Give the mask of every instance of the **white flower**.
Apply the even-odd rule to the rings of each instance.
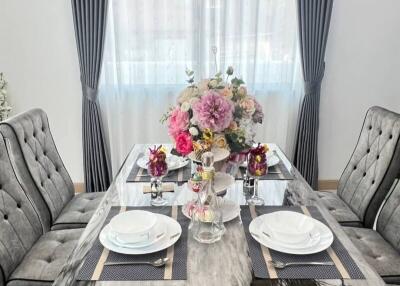
[[[198,100],[199,102],[199,98],[195,97],[191,98],[189,101],[189,103],[192,107]]]
[[[0,91],[3,93],[1,94],[6,95],[7,94],[7,90],[5,89],[4,89]]]
[[[194,117],[190,120],[190,122],[192,125],[196,125],[197,123],[197,122]]]
[[[193,127],[189,128],[189,133],[193,136],[197,136],[199,133],[197,128],[196,127]]]
[[[181,92],[178,98],[178,103],[182,103],[188,101],[192,98],[197,96],[198,94],[198,88],[196,87],[187,87]]]
[[[189,111],[189,110],[191,107],[190,103],[188,102],[183,102],[181,106],[181,111],[185,112]]]
[[[210,87],[212,88],[216,88],[218,85],[218,81],[216,79],[212,79],[209,83]]]

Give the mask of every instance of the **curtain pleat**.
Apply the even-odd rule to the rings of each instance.
[[[111,183],[112,176],[109,151],[105,136],[100,107],[98,101],[98,84],[100,76],[104,45],[107,13],[108,0],[72,0],[72,6],[77,48],[80,66],[81,79],[83,96],[82,109],[82,119],[83,151],[85,184],[86,192],[106,191]]]
[[[333,0],[297,0],[298,27],[299,31],[300,51],[304,81],[305,93],[300,112],[295,147],[294,164],[310,185],[316,190],[318,186],[318,137],[320,96],[321,84],[324,74],[325,64],[324,60],[326,45],[330,22]]]

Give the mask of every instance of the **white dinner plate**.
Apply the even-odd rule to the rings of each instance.
[[[229,187],[235,183],[235,178],[229,174],[222,172],[216,172],[214,178],[214,187],[216,194],[222,193],[228,189]]]
[[[222,210],[223,221],[224,223],[232,220],[239,216],[240,212],[240,206],[234,202],[233,201],[224,199],[223,201]],[[182,213],[187,217],[190,219],[192,219],[187,211],[187,208],[183,207],[182,209]]]
[[[185,158],[174,155],[173,156],[172,154],[167,156],[166,160],[168,167],[169,171],[176,170],[186,166],[188,164],[189,160],[185,159]],[[147,156],[143,156],[137,160],[137,165],[141,168],[146,169],[148,168],[147,164],[148,160],[148,157]]]
[[[165,235],[159,240],[153,244],[145,247],[140,248],[136,248],[124,247],[116,244],[110,239],[108,234],[110,230],[109,225],[106,225],[102,230],[99,237],[101,244],[106,248],[114,252],[121,253],[121,254],[138,255],[152,253],[160,251],[167,248],[172,245],[176,243],[179,239],[181,235],[182,231],[180,224],[174,219],[165,215],[157,214],[158,220],[160,220],[160,223],[164,224],[166,229]]]
[[[228,150],[224,148],[212,148],[211,151],[214,155],[214,162],[218,162],[224,160],[229,157],[230,153],[229,150]],[[188,155],[189,159],[190,159],[195,162],[201,163],[201,160],[197,160],[196,157],[195,152],[193,151]]]
[[[325,250],[330,247],[334,239],[333,234],[329,228],[324,224],[316,220],[314,221],[315,225],[315,230],[320,234],[319,241],[317,244],[306,245],[302,248],[294,248],[294,246],[290,244],[288,245],[281,242],[274,241],[262,233],[262,226],[265,219],[265,214],[257,217],[251,222],[249,226],[249,230],[253,238],[258,242],[266,247],[280,252],[297,255],[304,255],[317,253]]]

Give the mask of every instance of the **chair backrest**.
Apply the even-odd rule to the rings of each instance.
[[[29,172],[32,181],[46,203],[51,215],[51,221],[54,222],[64,207],[74,196],[74,186],[58,152],[50,130],[47,116],[44,111],[37,109],[33,109],[8,119],[0,124],[0,130],[5,137],[10,140],[12,147],[12,153],[15,158],[20,159],[17,165],[17,173],[24,175]],[[23,176],[24,184],[26,176]]]
[[[394,189],[386,201],[379,215],[377,223],[377,230],[381,235],[387,241],[400,253],[400,181],[398,181]]]
[[[400,115],[380,107],[372,107],[367,112],[356,147],[340,179],[337,191],[339,195],[357,215],[366,227],[372,227],[374,223],[376,215],[387,193],[398,174],[400,166],[400,146],[399,142],[400,134]]]
[[[0,226],[0,278],[2,277],[3,281],[0,281],[3,285],[10,275],[20,263],[28,251],[43,233],[43,227],[39,215],[15,176],[14,169],[9,159],[4,140],[0,133]]]

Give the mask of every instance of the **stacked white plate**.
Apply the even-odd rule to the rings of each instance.
[[[110,223],[105,226],[101,232],[99,238],[104,247],[112,251],[125,254],[144,254],[156,252],[167,248],[175,243],[180,237],[182,230],[180,224],[175,220],[170,217],[164,215],[151,213],[152,212],[137,210],[134,210],[121,213],[111,219]]]
[[[256,217],[250,224],[249,230],[254,239],[264,246],[277,251],[285,253],[301,255],[311,254],[320,252],[328,248],[332,243],[334,238],[330,229],[321,222],[310,217],[296,212],[288,211],[279,211]]]

